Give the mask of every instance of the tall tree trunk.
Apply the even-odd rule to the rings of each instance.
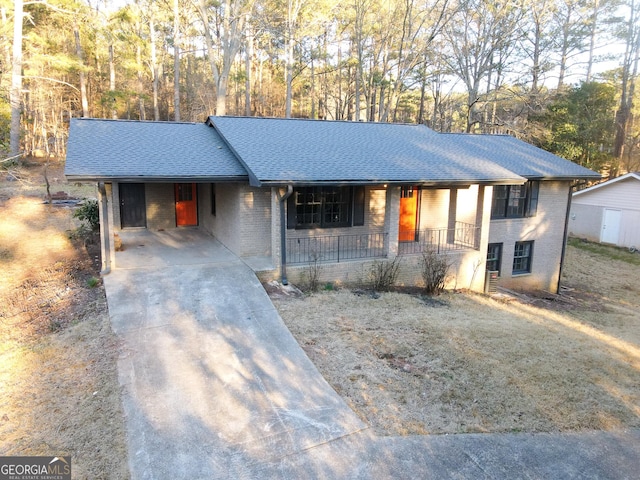
[[[21,108],[22,104],[21,100],[22,92],[22,43],[23,21],[23,0],[14,0],[14,24],[12,56],[12,78],[10,94],[11,121],[10,126],[10,156],[17,156],[20,152],[20,132]]]
[[[285,43],[285,77],[286,89],[285,112],[285,118],[291,118],[292,108],[292,88],[293,66],[293,41],[289,32]]]
[[[173,26],[174,48],[174,119],[177,123],[181,120],[180,107],[180,23],[179,0],[173,0],[173,9],[174,21]]]
[[[252,111],[251,104],[251,92],[252,70],[253,46],[253,31],[248,18],[246,22],[247,27],[246,38],[246,47],[245,70],[245,116],[251,116]]]
[[[626,139],[627,125],[630,113],[630,105],[631,101],[628,94],[631,63],[636,48],[635,37],[635,2],[632,0],[631,5],[631,10],[627,30],[627,40],[621,82],[621,89],[620,106],[616,113],[615,119],[616,127],[616,133],[614,143],[613,156],[619,160],[624,154],[624,148]]]
[[[74,34],[76,54],[80,65],[79,79],[80,83],[81,101],[82,115],[85,119],[90,116],[89,111],[87,93],[86,77],[84,70],[84,63],[82,47],[80,41],[79,28],[77,24],[74,24]]]
[[[594,0],[594,4],[591,23],[590,28],[590,43],[588,59],[586,77],[586,83],[591,81],[592,70],[594,58],[595,40],[597,33],[597,25],[599,10],[599,0]]]
[[[159,122],[160,118],[158,101],[159,79],[159,74],[157,62],[156,43],[156,39],[155,24],[152,18],[150,21],[150,39],[151,61],[153,100],[154,120]]]
[[[108,48],[109,56],[109,90],[113,93],[116,89],[116,77],[115,68],[114,51],[114,47],[111,43]],[[113,104],[111,110],[111,115],[112,119],[117,119],[116,99],[114,97]]]
[[[137,76],[138,80],[138,100],[139,114],[140,120],[146,120],[146,110],[144,102],[144,84],[142,71],[141,48],[140,44],[138,44],[136,50],[136,60],[138,68]]]

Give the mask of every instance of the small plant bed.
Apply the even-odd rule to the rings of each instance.
[[[640,289],[637,265],[569,246],[562,297],[531,295],[528,302],[515,296],[507,300],[467,293],[445,292],[437,296],[425,296],[418,291],[403,293],[395,291],[371,294],[371,289],[341,290],[273,299],[284,321],[322,374],[359,416],[381,435],[442,434],[479,432],[555,432],[640,427],[640,315]]]

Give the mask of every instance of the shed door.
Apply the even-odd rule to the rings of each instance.
[[[417,187],[402,187],[401,192],[399,222],[399,241],[404,242],[417,241],[417,236],[416,228],[418,217],[418,195],[419,191]]]
[[[197,217],[197,204],[196,183],[180,183],[175,185],[176,220],[177,226],[194,226],[198,224]]]
[[[621,220],[621,211],[619,210],[604,209],[603,220],[601,234],[601,242],[617,245],[619,240],[619,236]]]
[[[144,184],[140,183],[120,183],[119,188],[121,228],[136,227],[146,227],[146,211],[145,188]]]

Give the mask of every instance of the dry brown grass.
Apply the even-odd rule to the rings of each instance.
[[[384,293],[378,298],[349,291],[326,292],[300,298],[273,299],[285,322],[326,379],[346,400],[353,409],[381,435],[478,432],[567,431],[640,427],[640,285],[637,281],[640,266],[569,247],[565,280],[571,288],[563,300],[499,301],[479,295],[450,293],[434,298],[424,298],[398,293]]]
[[[69,208],[43,206],[44,184],[41,175],[42,165],[21,169],[21,182],[7,182],[5,173],[0,173],[0,330],[3,339],[0,350],[0,455],[72,455],[73,478],[127,478],[126,446],[116,367],[117,345],[109,323],[104,292],[101,286],[90,288],[87,281],[97,275],[94,260],[84,248],[70,242],[67,230],[75,228]],[[50,180],[55,190],[67,190],[58,164],[58,170]],[[35,196],[15,196],[23,192]],[[76,194],[82,190],[75,186]]]

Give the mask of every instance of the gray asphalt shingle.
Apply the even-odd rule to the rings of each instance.
[[[470,152],[489,158],[495,163],[521,176],[532,179],[599,179],[602,175],[511,136],[503,135],[439,134],[443,140],[450,148]]]
[[[467,149],[454,148],[444,143],[441,135],[421,125],[263,118],[251,117],[210,117],[209,120],[221,134],[247,168],[253,184],[266,184],[326,182],[354,182],[405,183],[412,182],[425,184],[494,182],[521,183],[523,179],[507,169],[495,163],[487,155],[479,155]]]
[[[214,129],[202,123],[149,122],[91,119],[71,119],[65,170],[65,175],[72,179],[126,179],[225,178],[247,178],[247,173]]]
[[[598,174],[512,137],[493,135],[441,134],[419,125],[247,117],[210,117],[206,124],[170,122],[150,122],[92,119],[71,119],[65,173],[70,179],[85,180],[111,179],[172,181],[178,179],[213,180],[250,178],[252,185],[328,183],[408,183],[425,184],[522,183],[524,178],[556,179],[599,178]]]

